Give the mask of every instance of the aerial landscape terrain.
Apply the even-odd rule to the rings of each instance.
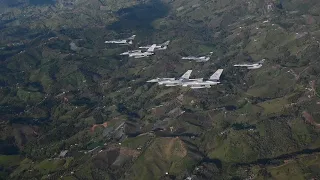
[[[0,0],[0,180],[60,179],[65,180],[193,180],[221,179],[244,180],[264,179],[287,180],[320,179],[320,73],[320,1],[316,0]],[[123,39],[124,43],[120,45],[111,40]],[[212,78],[215,72],[219,72],[219,78]],[[161,78],[179,78],[171,79],[161,82]],[[145,50],[133,51],[140,48]]]

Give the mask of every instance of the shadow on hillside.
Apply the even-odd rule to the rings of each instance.
[[[129,8],[125,8],[118,11],[117,14],[120,20],[116,22],[107,27],[109,29],[119,32],[136,30],[135,31],[149,31],[153,30],[151,23],[155,20],[159,18],[161,18],[167,15],[169,10],[169,8],[163,3],[157,0],[152,2],[153,3],[141,4]]]
[[[52,5],[56,3],[56,1],[54,0],[29,0],[30,4],[35,5]]]

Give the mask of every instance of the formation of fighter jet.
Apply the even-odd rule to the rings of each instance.
[[[163,50],[167,49],[170,42],[171,41],[167,41],[163,43],[155,46],[155,50]],[[153,45],[148,45],[146,46],[141,46],[138,48],[143,49],[147,49],[151,47]]]
[[[154,49],[155,51],[156,44],[154,44],[150,46],[146,51],[138,50],[134,50],[125,52],[120,54],[121,55],[128,55],[129,57],[138,58],[148,57],[149,56],[154,55]]]
[[[237,64],[233,65],[236,67],[247,67],[247,69],[256,69],[261,68],[263,63],[264,63],[265,59],[262,59],[262,60],[256,63],[251,63]]]
[[[125,39],[113,40],[109,41],[105,41],[106,44],[116,44],[125,45],[129,45],[133,44],[133,40],[135,39],[136,35],[132,35],[131,37]]]
[[[193,60],[197,62],[205,62],[209,60],[210,60],[210,58],[213,53],[214,52],[210,52],[208,55],[204,56],[196,57],[197,56],[192,56],[182,57],[183,60]]]
[[[171,86],[178,86],[189,87],[193,89],[208,88],[209,88],[213,85],[219,84],[220,83],[219,80],[221,75],[223,71],[223,69],[218,69],[208,80],[204,81],[203,78],[191,79],[189,78],[192,72],[192,70],[189,70],[185,73],[178,79],[172,78],[158,78],[147,81],[148,82],[156,82],[160,85]]]
[[[215,73],[210,76],[209,79],[205,80],[202,78],[190,79],[190,76],[193,70],[189,70],[183,74],[180,78],[157,78],[147,81],[151,83],[158,83],[159,85],[170,86],[176,86],[189,87],[192,89],[196,89],[209,88],[214,85],[216,85],[220,83],[219,79],[224,69],[218,69]],[[132,50],[124,52],[119,55],[127,55],[128,57],[139,58],[148,57],[154,55],[154,51],[167,49],[170,42],[171,41],[167,41],[161,44],[155,44],[143,46],[140,46],[138,50]],[[204,62],[209,61],[213,53],[212,51],[208,55],[204,56],[194,56],[182,57],[183,60],[193,60],[197,62]],[[233,66],[238,67],[247,67],[247,69],[256,69],[261,68],[263,63],[264,63],[265,59],[263,59],[256,63],[252,63],[236,64]],[[109,41],[105,41],[105,43],[111,43],[115,44],[128,45],[132,44],[134,39],[136,35],[132,35],[132,36],[126,39]]]

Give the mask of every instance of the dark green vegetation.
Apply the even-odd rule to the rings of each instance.
[[[93,0],[59,1],[54,5],[33,6],[22,0],[0,2],[0,117],[0,179],[147,179],[228,179],[303,179],[320,178],[319,153],[320,144],[319,87],[319,41],[320,37],[319,21],[320,3],[315,0],[303,1],[293,0],[284,1],[282,9],[274,1],[272,10],[267,9],[268,1],[228,0],[208,1],[192,0],[159,1]],[[194,70],[192,77],[207,77],[218,68],[224,68],[222,84],[209,89],[195,90],[178,87],[165,87],[144,83],[149,79],[156,77],[178,77],[189,68]],[[118,56],[123,51],[135,48],[143,44],[160,43],[171,39],[170,49],[156,53],[154,57],[136,60]],[[105,45],[103,41],[127,37],[136,33],[135,44],[131,47]],[[211,61],[204,63],[197,63],[180,60],[182,55],[206,54],[214,51]],[[256,62],[266,57],[266,61],[261,69],[253,70],[234,68],[233,64],[248,61]]]
[[[55,0],[29,0],[30,4],[33,5],[44,5],[51,4],[55,4]]]

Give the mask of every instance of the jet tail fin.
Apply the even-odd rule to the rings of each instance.
[[[263,59],[258,62],[260,64],[261,64],[265,62],[265,59]]]
[[[170,42],[171,41],[167,41],[161,44],[163,46],[168,46]]]
[[[219,80],[221,75],[223,71],[223,69],[219,69],[211,76],[210,76],[209,80]]]
[[[188,70],[188,71],[184,73],[181,77],[183,79],[189,79],[190,76],[192,72],[192,70]]]
[[[156,46],[156,44],[151,45],[153,46],[149,46],[151,47],[147,49],[147,52],[153,52]]]
[[[127,39],[129,40],[134,40],[136,36],[137,35],[132,35],[132,36]]]

